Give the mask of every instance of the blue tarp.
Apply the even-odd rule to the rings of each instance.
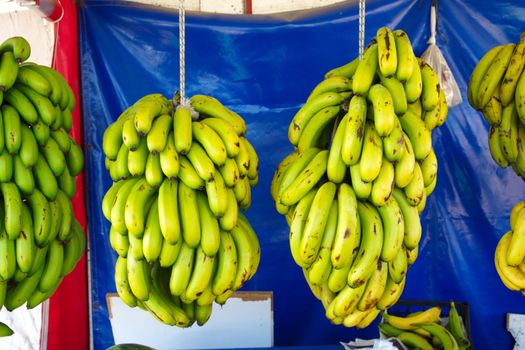
[[[291,13],[284,16],[237,16],[189,13],[187,17],[186,54],[187,95],[204,94],[213,96],[244,117],[248,126],[248,137],[258,151],[260,159],[260,181],[253,193],[254,202],[247,215],[259,236],[262,248],[262,259],[258,273],[243,289],[274,292],[275,342],[276,346],[331,344],[356,337],[372,338],[378,335],[376,324],[363,330],[333,326],[324,316],[324,310],[308,289],[301,271],[294,263],[289,252],[287,226],[283,217],[275,211],[269,193],[270,181],[277,164],[291,149],[287,136],[287,128],[291,118],[326,71],[354,59],[358,51],[358,15],[357,1],[306,13]],[[487,147],[487,126],[480,115],[465,102],[450,110],[446,124],[433,133],[434,146],[439,162],[438,184],[422,216],[424,233],[417,262],[410,269],[402,299],[423,300],[464,301],[470,304],[473,345],[479,349],[509,349],[513,340],[505,328],[506,312],[525,313],[524,297],[505,288],[496,273],[492,260],[498,239],[509,229],[508,217],[513,204],[525,198],[525,184],[511,169],[500,169],[492,160]],[[171,96],[179,87],[178,34],[178,13],[174,11],[143,6],[123,1],[85,0],[79,7],[81,68],[86,160],[92,304],[92,326],[95,349],[103,349],[113,344],[105,293],[114,292],[113,269],[115,258],[108,241],[109,224],[101,214],[100,203],[110,183],[101,147],[103,131],[127,107],[143,95],[156,92]],[[495,45],[518,41],[521,30],[525,28],[525,5],[522,0],[495,1],[462,0],[458,1],[441,1],[438,11],[438,42],[458,82],[465,101],[468,78],[476,63],[487,50]],[[430,1],[406,0],[371,1],[367,1],[366,34],[367,43],[381,25],[404,29],[412,40],[416,53],[420,55],[427,45]]]

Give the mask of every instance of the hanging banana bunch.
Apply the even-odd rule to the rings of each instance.
[[[438,163],[432,144],[432,130],[445,122],[448,108],[436,74],[429,65],[414,55],[410,41],[405,32],[382,27],[364,52],[362,59],[357,58],[347,64],[329,71],[309,95],[306,102],[294,116],[289,126],[288,137],[295,150],[280,163],[273,177],[271,192],[277,211],[286,216],[290,229],[290,249],[295,262],[300,266],[313,293],[322,303],[326,310],[326,316],[335,324],[343,324],[348,327],[366,327],[384,310],[395,304],[403,291],[408,267],[416,261],[422,230],[419,214],[424,210],[427,198],[436,187]]]
[[[213,302],[223,305],[234,291],[242,287],[256,272],[261,257],[258,238],[241,210],[247,210],[251,203],[251,188],[258,183],[258,157],[253,147],[245,136],[247,130],[244,119],[212,97],[197,94],[189,100],[190,106],[175,104],[160,94],[152,94],[143,97],[127,109],[106,129],[103,139],[103,150],[106,157],[106,167],[113,181],[102,202],[102,211],[111,224],[109,239],[111,246],[119,255],[115,267],[115,285],[120,298],[130,307],[140,307],[165,324],[188,328],[196,321],[198,325],[204,325],[211,315]]]
[[[0,265],[0,308],[4,306],[11,311],[25,304],[27,308],[33,308],[52,296],[65,276],[70,273],[83,255],[85,246],[85,235],[79,223],[74,216],[71,200],[76,192],[76,177],[83,169],[83,154],[80,147],[69,134],[72,127],[72,112],[75,106],[75,99],[71,88],[60,74],[51,68],[27,61],[31,51],[29,43],[22,37],[12,37],[0,44]]]

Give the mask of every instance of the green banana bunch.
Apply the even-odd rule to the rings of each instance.
[[[331,322],[349,327],[368,327],[381,311],[396,303],[404,288],[408,267],[415,262],[422,233],[420,215],[426,204],[427,196],[434,190],[437,180],[437,157],[432,145],[432,130],[444,123],[448,109],[436,75],[430,66],[415,56],[407,34],[401,30],[393,31],[383,26],[361,57],[327,72],[323,80],[313,88],[305,103],[291,119],[287,137],[296,150],[284,158],[276,169],[269,189],[277,211],[285,216],[290,229],[289,240],[291,254],[296,264],[300,266],[311,291],[322,303]]]
[[[130,307],[142,306],[161,322],[185,328],[196,322],[201,326],[210,318],[213,301],[224,304],[234,291],[242,287],[256,272],[261,257],[258,238],[240,209],[247,210],[251,204],[251,187],[257,185],[259,160],[254,148],[245,136],[246,124],[240,116],[210,96],[196,95],[189,100],[190,105],[179,105],[177,101],[172,102],[160,94],[151,94],[143,97],[125,110],[105,131],[103,139],[103,150],[106,157],[106,166],[113,181],[102,202],[102,211],[111,224],[109,235],[110,246],[120,255],[115,266],[115,285],[120,298]],[[53,133],[53,137],[60,150],[60,135]],[[319,135],[309,135],[312,144]],[[330,111],[332,119],[340,110]],[[333,83],[348,86],[349,81]]]

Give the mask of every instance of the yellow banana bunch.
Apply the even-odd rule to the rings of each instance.
[[[488,138],[488,145],[492,157],[498,166],[505,167],[510,165],[518,176],[525,178],[525,58],[525,32],[523,32],[518,43],[495,46],[486,52],[476,65],[470,77],[467,93],[470,105],[481,112],[484,118],[490,126]]]
[[[414,54],[407,34],[401,30],[392,31],[388,28],[380,28],[375,39],[365,52],[362,59],[357,58],[345,65],[331,70],[324,75],[325,79],[315,86],[304,104],[291,120],[288,131],[289,142],[296,147],[278,166],[273,177],[270,190],[277,211],[286,216],[290,231],[289,240],[291,254],[296,264],[300,267],[311,290],[322,303],[331,322],[349,327],[367,327],[381,311],[396,303],[403,290],[408,267],[415,262],[422,233],[419,213],[424,209],[427,197],[433,190],[437,180],[437,158],[432,146],[432,130],[444,123],[448,109],[435,74],[430,66],[418,59]]]
[[[234,291],[242,287],[256,272],[260,258],[259,239],[240,209],[247,210],[251,204],[251,188],[257,184],[259,159],[254,148],[245,136],[246,126],[242,118],[212,97],[201,95],[192,96],[189,105],[180,105],[159,94],[150,94],[141,98],[125,110],[105,131],[103,145],[108,170],[113,182],[102,202],[102,211],[111,224],[109,235],[110,246],[120,255],[115,266],[115,285],[120,298],[130,307],[141,306],[163,323],[185,328],[196,322],[201,326],[210,318],[213,302],[224,304]],[[56,159],[51,170],[58,168]]]

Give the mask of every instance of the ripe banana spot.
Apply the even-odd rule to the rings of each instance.
[[[293,126],[294,130],[300,130],[301,129],[299,125],[295,122],[294,121]]]
[[[344,237],[345,239],[349,237],[350,236],[350,232],[349,229],[346,229],[344,235]]]
[[[363,136],[363,128],[361,125],[357,130],[356,134],[358,139],[361,139]]]

